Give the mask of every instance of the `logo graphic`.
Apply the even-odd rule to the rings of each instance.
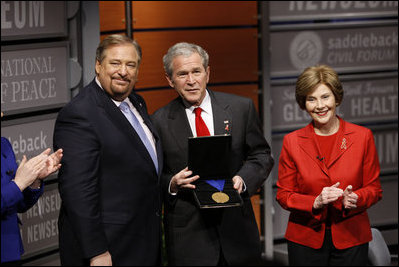
[[[290,58],[293,66],[299,70],[303,70],[304,68],[309,67],[315,65],[320,62],[323,50],[322,42],[319,36],[314,32],[308,31],[304,31],[296,35],[290,46]]]

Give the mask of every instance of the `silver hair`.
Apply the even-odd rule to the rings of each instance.
[[[163,57],[163,61],[164,69],[168,77],[172,77],[173,73],[172,64],[173,59],[178,56],[183,56],[188,57],[192,55],[194,53],[198,53],[200,56],[202,60],[202,64],[205,70],[207,69],[209,61],[209,56],[207,52],[201,47],[198,45],[190,43],[184,42],[179,42],[181,43],[176,43],[176,44],[169,48],[168,52]]]

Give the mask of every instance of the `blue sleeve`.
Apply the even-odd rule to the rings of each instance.
[[[22,192],[20,190],[13,180],[18,167],[16,163],[15,156],[10,143],[7,139],[2,137],[1,140],[1,216],[18,212],[24,212],[35,204],[37,200],[43,192],[43,186],[39,189],[33,189],[29,188],[29,187]]]
[[[12,214],[17,212],[17,208],[19,203],[23,202],[23,195],[19,188],[18,187],[13,181],[9,181],[6,185],[2,183],[1,188],[1,215],[2,217],[8,214]],[[3,174],[1,178],[3,180]]]
[[[31,189],[30,187],[26,188],[23,192],[23,201],[19,203],[18,208],[18,213],[22,213],[26,211],[32,207],[43,193],[43,187],[44,189],[43,182],[42,181],[40,188],[38,189]]]

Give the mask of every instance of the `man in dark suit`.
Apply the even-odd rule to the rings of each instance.
[[[255,265],[261,262],[261,248],[258,230],[251,203],[250,198],[262,185],[268,176],[274,163],[270,152],[270,148],[262,133],[260,122],[252,101],[246,98],[230,94],[214,92],[206,88],[209,78],[210,69],[208,65],[208,53],[196,44],[178,43],[171,47],[163,58],[168,84],[177,91],[180,96],[153,114],[152,119],[161,139],[164,153],[164,167],[161,180],[164,195],[166,247],[169,265]],[[199,209],[196,205],[191,190],[195,188],[193,182],[198,179],[198,175],[192,176],[192,171],[187,169],[188,151],[188,137],[197,136],[199,128],[195,125],[197,119],[194,110],[198,107],[202,108],[201,117],[205,123],[210,135],[231,134],[232,140],[231,166],[234,174],[232,178],[234,188],[242,195],[243,203],[242,207],[235,207],[208,209]]]
[[[54,134],[54,147],[63,147],[64,155],[59,175],[59,189],[62,202],[59,219],[59,239],[61,265],[156,265],[160,264],[160,206],[159,173],[162,168],[162,153],[158,137],[150,121],[144,100],[132,91],[137,80],[138,70],[141,58],[141,50],[139,45],[128,37],[119,35],[111,35],[103,40],[97,49],[95,70],[97,77],[87,86],[60,111],[56,122]]]

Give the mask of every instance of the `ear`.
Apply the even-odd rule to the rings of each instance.
[[[96,59],[95,68],[96,75],[98,75],[100,71],[101,65],[101,63],[97,60]]]
[[[174,88],[174,83],[172,79],[165,73],[165,76],[168,82],[170,87],[173,88]]]

